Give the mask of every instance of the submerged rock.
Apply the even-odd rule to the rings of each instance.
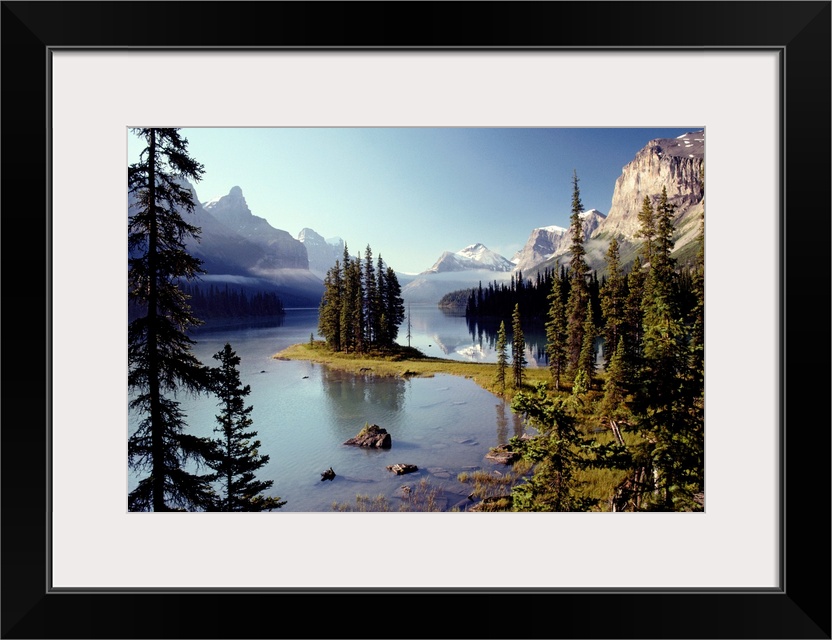
[[[418,471],[418,467],[416,465],[403,463],[395,463],[397,464],[386,466],[387,470],[395,472],[397,475],[401,475]]]

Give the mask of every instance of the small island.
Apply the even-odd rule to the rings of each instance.
[[[372,350],[365,353],[349,353],[333,351],[329,349],[324,341],[315,340],[307,343],[295,344],[271,356],[279,360],[303,360],[323,364],[335,369],[363,375],[409,377],[417,376],[431,377],[437,374],[446,374],[460,376],[473,380],[480,387],[492,393],[510,398],[515,390],[507,387],[504,395],[502,390],[495,382],[498,364],[494,363],[478,363],[431,357],[427,356],[416,348],[398,345]],[[542,368],[531,368],[526,370],[525,382],[531,390],[538,381],[543,382],[547,379],[548,371]]]

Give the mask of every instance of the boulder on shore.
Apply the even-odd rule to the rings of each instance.
[[[391,448],[392,443],[390,434],[384,429],[374,424],[366,424],[364,428],[354,437],[344,442],[345,445],[351,445],[372,448],[382,448],[387,449]]]
[[[512,450],[509,445],[499,445],[496,447],[491,448],[485,457],[490,460],[507,465],[511,464],[520,458],[520,454]]]

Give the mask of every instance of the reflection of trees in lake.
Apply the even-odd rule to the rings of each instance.
[[[496,413],[497,435],[497,445],[504,445],[508,443],[508,417],[506,413],[507,408],[507,404],[504,399],[503,401],[495,405]]]
[[[518,437],[522,436],[525,431],[525,424],[522,416],[512,411],[509,404],[503,400],[495,405],[496,414],[497,436],[497,441],[498,445],[502,445],[507,444],[510,438],[508,431],[509,420],[511,421],[512,429],[512,435]]]
[[[547,366],[545,325],[541,321],[531,320],[523,323],[523,330],[526,346],[526,357],[529,362],[541,367]],[[503,319],[495,317],[477,318],[465,318],[469,332],[473,340],[483,351],[494,352],[496,347],[496,338],[500,323]],[[507,336],[507,342],[511,342],[512,336],[510,320],[506,322]]]
[[[327,398],[339,411],[343,412],[346,406],[349,415],[362,415],[367,413],[367,403],[382,410],[396,412],[403,409],[406,380],[392,376],[375,376],[371,374],[356,374],[324,367],[322,367],[322,385]]]

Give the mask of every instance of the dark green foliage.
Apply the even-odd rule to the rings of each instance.
[[[452,310],[468,311],[468,304],[475,289],[460,289],[444,294],[439,300],[438,305],[440,308]]]
[[[367,246],[363,263],[359,258],[352,260],[345,246],[343,268],[338,261],[326,272],[324,280],[324,292],[319,309],[319,332],[324,338],[329,348],[335,351],[354,352],[365,352],[374,347],[391,347],[398,336],[398,328],[406,316],[399,282],[394,270],[386,265],[379,255],[376,267],[373,263],[371,247]]]
[[[385,326],[385,340],[381,344],[385,346],[393,345],[398,335],[399,326],[403,321],[405,316],[405,312],[403,300],[401,296],[401,287],[394,270],[387,266],[386,270],[383,289],[379,291],[379,295],[382,302],[383,310],[385,317],[384,328]]]
[[[583,329],[584,337],[578,363],[578,371],[583,373],[587,381],[587,384],[591,389],[593,377],[596,369],[596,349],[595,345],[596,335],[593,310],[591,305],[588,307]]]
[[[506,385],[506,374],[508,361],[507,350],[507,340],[505,323],[501,321],[498,331],[496,341],[497,363],[497,372],[495,381],[500,388],[502,393],[505,393]]]
[[[546,326],[546,336],[547,340],[546,351],[548,357],[549,367],[556,390],[560,390],[560,380],[565,371],[567,360],[566,342],[567,338],[567,328],[563,290],[565,281],[559,277],[554,277],[552,281],[552,290],[549,297],[550,305],[548,319]]]
[[[580,198],[577,174],[573,172],[573,189],[571,223],[570,229],[571,233],[570,289],[566,312],[567,318],[567,344],[568,366],[571,371],[577,372],[579,365],[580,356],[584,341],[584,330],[587,311],[590,301],[588,282],[589,270],[584,258],[585,254],[582,221],[580,214],[583,208]]]
[[[620,339],[625,333],[626,319],[627,281],[622,271],[619,259],[619,246],[617,240],[613,238],[607,252],[607,277],[601,291],[601,309],[604,328],[603,332],[605,347],[605,362],[608,366]]]
[[[526,413],[533,426],[543,425],[543,436],[519,445],[527,458],[537,462],[532,479],[512,492],[515,510],[579,510],[592,504],[582,498],[590,493],[571,481],[580,469],[593,469],[589,477],[600,478],[598,487],[613,481],[615,488],[606,505],[612,510],[699,511],[704,505],[704,256],[702,238],[695,262],[679,266],[673,258],[674,208],[664,189],[657,197],[645,197],[640,214],[642,246],[627,276],[621,267],[618,241],[612,240],[608,248],[606,276],[600,285],[573,258],[568,275],[564,271],[551,288],[546,348],[556,390],[545,394],[541,386],[535,399],[520,393],[516,398],[515,410]],[[559,393],[558,355],[563,347],[565,325],[567,357],[573,358],[578,335],[581,339],[570,395]],[[604,335],[606,365],[602,374],[594,372],[596,336]],[[570,287],[563,321],[560,308],[566,283]],[[594,374],[604,383],[603,395],[592,389]],[[596,437],[599,427],[613,430],[608,436]],[[564,425],[553,440],[551,424]],[[573,230],[577,230],[576,217],[573,209]]]
[[[129,495],[128,506],[131,511],[205,510],[213,504],[214,496],[207,478],[185,468],[189,461],[198,467],[210,452],[210,442],[185,433],[185,418],[175,397],[178,392],[200,393],[209,391],[208,371],[191,352],[193,342],[186,332],[201,323],[190,308],[187,297],[178,283],[192,281],[202,272],[200,261],[186,253],[185,240],[199,237],[199,229],[184,220],[183,215],[192,213],[195,205],[191,191],[184,186],[181,179],[200,180],[203,166],[188,156],[187,142],[176,129],[141,128],[131,131],[147,143],[138,162],[128,167],[128,185],[131,201],[128,229],[128,297],[138,316],[128,324],[128,389],[134,394],[129,407],[143,417],[138,428],[128,441],[128,462],[134,470],[150,472]]]
[[[514,387],[518,389],[522,387],[523,382],[524,372],[527,362],[525,355],[525,341],[522,328],[519,305],[516,305],[512,317],[512,342],[511,346],[512,360],[512,371]]]
[[[378,292],[379,285],[384,286],[384,279],[377,283],[376,272],[371,247],[367,245],[365,255],[363,280],[364,286],[364,298],[363,302],[364,310],[364,338],[370,343],[378,342],[381,331],[381,317],[385,311]]]
[[[534,393],[521,392],[516,395],[512,403],[513,411],[524,414],[529,424],[539,431],[540,435],[528,440],[511,438],[512,448],[536,466],[532,477],[512,490],[512,508],[516,511],[549,511],[553,512],[586,511],[598,502],[581,496],[579,483],[575,479],[576,472],[584,465],[580,454],[582,438],[573,418],[564,410],[562,402],[548,394],[543,385],[539,385]]]
[[[342,334],[341,330],[343,281],[340,262],[336,260],[334,266],[325,274],[324,283],[324,292],[319,308],[319,333],[324,336],[329,348],[335,351],[340,351]]]
[[[645,195],[643,201],[641,210],[639,211],[638,218],[640,224],[639,237],[643,238],[642,253],[643,262],[649,265],[652,261],[652,255],[653,241],[655,233],[655,228],[654,211],[649,196]]]
[[[233,288],[226,285],[221,288],[211,285],[206,287],[198,284],[183,284],[182,289],[189,297],[189,303],[194,314],[202,320],[206,320],[222,318],[226,319],[259,318],[279,316],[285,315],[285,310],[281,300],[274,291],[262,291],[248,292],[241,288]]]
[[[215,452],[208,460],[208,464],[216,473],[210,478],[222,487],[213,510],[224,511],[260,511],[278,509],[287,503],[278,498],[262,496],[262,492],[272,487],[273,481],[256,480],[255,473],[269,462],[269,455],[259,455],[260,440],[252,440],[258,433],[250,429],[252,425],[251,413],[254,407],[245,405],[245,399],[250,393],[250,385],[241,386],[239,370],[240,359],[227,342],[223,349],[213,356],[221,364],[212,373],[212,387],[219,400],[221,411],[216,417],[219,426],[214,430],[221,435],[215,441]]]
[[[510,315],[515,305],[519,304],[524,311],[524,316],[528,319],[546,319],[549,309],[548,296],[551,290],[554,274],[548,270],[538,274],[535,279],[525,279],[521,272],[511,278],[509,283],[494,281],[485,286],[481,283],[477,288],[460,290],[446,294],[440,302],[440,306],[454,306],[460,298],[465,297],[464,305],[466,318],[504,318]]]
[[[602,417],[615,420],[628,418],[629,410],[626,404],[628,396],[627,389],[630,373],[624,345],[624,336],[620,335],[616,347],[605,370],[604,395],[598,408]]]
[[[673,209],[663,188],[656,212],[651,264],[644,287],[642,302],[642,330],[638,380],[639,388],[633,402],[634,426],[643,440],[632,452],[640,477],[649,479],[642,482],[641,508],[664,510],[683,510],[696,508],[695,496],[704,487],[704,433],[702,399],[702,379],[697,370],[691,367],[691,342],[690,325],[682,315],[679,300],[678,276],[672,257]]]

